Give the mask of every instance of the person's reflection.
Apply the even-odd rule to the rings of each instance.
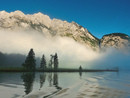
[[[46,73],[42,73],[44,74],[40,74],[40,90],[42,88],[44,83],[45,83],[46,77]]]
[[[53,78],[53,84],[57,89],[61,89],[62,88],[58,86],[58,74],[56,73],[54,73]]]
[[[79,76],[82,77],[82,72],[79,72]]]
[[[52,73],[48,73],[48,79],[49,85],[51,88],[52,84]]]
[[[24,84],[23,84],[25,88],[25,91],[26,95],[30,93],[32,91],[34,79],[35,77],[35,73],[27,72],[25,74],[24,72],[21,76],[21,77],[23,80]]]
[[[79,72],[79,75],[81,79],[82,77],[82,72]]]

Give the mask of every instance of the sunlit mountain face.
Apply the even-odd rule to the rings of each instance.
[[[20,0],[17,3],[16,0],[1,0],[0,3],[0,98],[130,98],[130,5],[130,0]]]
[[[75,68],[79,67],[81,65],[86,68],[113,68],[111,67],[129,68],[129,60],[128,62],[130,55],[130,38],[128,35],[120,33],[113,33],[109,32],[112,34],[105,35],[100,39],[96,38],[93,34],[88,31],[89,28],[87,29],[78,24],[74,22],[68,23],[70,22],[60,20],[58,19],[52,19],[48,16],[41,13],[36,13],[31,15],[29,14],[25,14],[21,11],[17,11],[9,13],[5,11],[1,11],[0,14],[0,47],[0,51],[5,54],[19,54],[26,55],[31,47],[32,48],[33,48],[37,57],[41,57],[43,53],[48,61],[50,58],[50,54],[53,54],[58,53],[59,60],[60,64],[60,67]],[[123,61],[124,63],[125,61],[125,67],[124,65]]]

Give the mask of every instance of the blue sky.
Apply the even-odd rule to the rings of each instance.
[[[117,32],[121,32],[130,35],[130,0],[0,0],[0,10],[4,10],[8,12],[14,11],[16,10],[20,10],[27,14],[31,14],[39,12],[41,12],[48,15],[52,18],[56,18],[69,21],[69,22],[74,21],[86,28],[94,35],[99,38],[100,38],[105,34]]]

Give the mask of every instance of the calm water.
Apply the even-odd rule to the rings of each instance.
[[[113,72],[89,72],[87,73],[0,73],[0,98],[46,98],[130,98],[130,72],[117,72],[119,73]]]

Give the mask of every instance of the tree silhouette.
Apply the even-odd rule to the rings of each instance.
[[[46,60],[44,54],[43,55],[41,61],[40,68],[44,70],[45,70],[47,66],[46,65]]]
[[[58,69],[58,58],[57,53],[55,53],[54,58],[54,69]]]
[[[82,66],[80,66],[79,69],[79,71],[82,71]]]
[[[36,62],[35,58],[35,54],[33,50],[34,49],[30,49],[30,50],[23,65],[23,67],[27,70],[31,71],[35,71]]]
[[[54,55],[51,54],[50,56],[51,56],[49,63],[49,68],[52,69],[52,67],[54,60]]]

